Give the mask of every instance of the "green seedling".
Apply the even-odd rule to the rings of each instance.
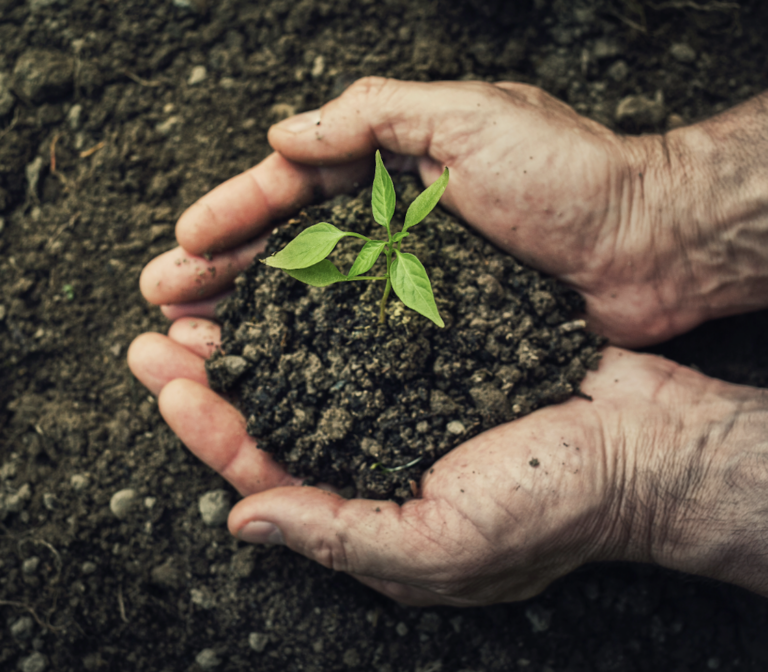
[[[386,230],[387,240],[374,240],[357,233],[343,231],[329,223],[323,222],[309,227],[300,233],[281,250],[263,261],[266,265],[284,270],[293,277],[311,286],[323,287],[339,282],[363,280],[386,281],[380,304],[379,322],[384,325],[387,299],[392,289],[405,306],[428,318],[440,327],[445,327],[439,314],[429,278],[423,265],[416,256],[401,251],[402,240],[410,234],[409,229],[422,221],[436,206],[447,186],[449,175],[447,166],[438,180],[422,192],[408,208],[402,230],[392,235],[391,222],[395,209],[396,196],[391,178],[384,165],[378,150],[371,202],[374,220]],[[327,258],[341,238],[349,236],[366,241],[347,274],[343,273]],[[383,252],[386,260],[386,272],[382,275],[365,275],[375,264]]]

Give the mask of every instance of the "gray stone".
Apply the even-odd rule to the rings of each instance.
[[[204,493],[199,500],[199,510],[205,526],[214,527],[220,526],[226,523],[231,506],[229,493],[224,490],[215,490]]]
[[[123,489],[113,494],[110,500],[110,509],[117,518],[122,519],[128,516],[137,497],[136,492],[132,489]]]
[[[11,632],[12,636],[18,639],[26,639],[30,637],[32,633],[34,625],[34,621],[30,616],[25,616],[20,618],[11,625]]]
[[[676,43],[671,46],[669,51],[671,56],[679,62],[689,64],[695,62],[697,55],[695,50],[691,46],[686,43]]]
[[[50,511],[55,511],[58,507],[58,499],[54,494],[50,493],[45,493],[43,496],[43,503],[45,508]]]
[[[167,119],[159,123],[155,126],[155,130],[160,134],[164,136],[168,136],[180,125],[182,121],[179,116],[172,116]]]
[[[37,198],[39,181],[42,169],[44,165],[44,161],[42,157],[39,156],[27,165],[25,170],[28,186],[28,192],[33,198]]]
[[[207,76],[207,69],[203,65],[198,65],[193,67],[187,83],[191,86],[194,86],[201,83],[206,80]]]
[[[67,120],[71,129],[73,130],[78,130],[82,123],[82,114],[83,108],[81,104],[76,104],[72,106],[67,114]]]
[[[659,123],[665,118],[666,114],[663,93],[658,90],[653,100],[643,95],[633,95],[627,96],[620,101],[617,107],[615,116],[618,123],[623,124],[629,123],[636,126],[642,126],[655,125]]]
[[[29,484],[23,484],[16,493],[10,495],[5,498],[5,507],[8,512],[17,513],[22,511],[26,503],[31,497],[31,489]]]
[[[250,648],[258,653],[262,653],[265,649],[269,642],[269,635],[265,633],[253,632],[249,634],[248,641]]]
[[[93,574],[97,569],[97,564],[91,561],[85,561],[81,566],[81,570],[82,574],[87,575]]]
[[[47,663],[47,657],[37,650],[29,656],[21,660],[19,666],[22,672],[42,672],[46,669]]]
[[[72,488],[76,492],[80,492],[84,490],[88,485],[88,478],[81,474],[74,474],[70,479],[70,484]]]
[[[17,61],[14,70],[14,88],[17,94],[34,104],[65,96],[71,92],[73,86],[74,70],[73,60],[66,54],[57,51],[38,49],[32,49],[23,53]]]
[[[447,424],[446,428],[449,433],[457,436],[465,433],[466,429],[464,425],[460,421],[454,420]]]
[[[214,669],[221,664],[221,661],[213,649],[207,648],[199,652],[195,659],[196,663],[204,670]]]
[[[11,77],[5,73],[0,72],[0,118],[10,114],[14,107],[16,100],[11,91]]]

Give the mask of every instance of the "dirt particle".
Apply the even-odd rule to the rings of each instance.
[[[537,458],[533,458],[529,461],[529,465],[532,467],[536,468],[540,466],[540,462]]]

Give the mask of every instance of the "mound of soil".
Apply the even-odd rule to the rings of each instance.
[[[547,404],[561,402],[575,392],[587,369],[598,367],[600,338],[584,330],[584,322],[573,317],[584,305],[579,295],[502,253],[443,211],[434,211],[408,237],[402,250],[415,254],[427,268],[445,328],[408,309],[392,294],[385,326],[379,326],[378,309],[384,283],[358,281],[314,289],[256,260],[236,282],[237,291],[217,311],[222,324],[223,344],[206,365],[212,387],[239,400],[250,433],[292,473],[306,477],[309,483],[325,482],[365,497],[405,499],[415,493],[419,476],[444,454],[481,431],[524,415]],[[370,217],[370,188],[353,197],[343,195],[326,204],[308,208],[271,236],[266,253],[273,254],[308,226],[322,221],[378,239],[383,229]],[[418,192],[411,177],[395,180],[399,198],[394,227]],[[359,249],[359,240],[344,238],[331,257],[339,268],[349,269]],[[370,273],[381,275],[386,264],[382,256]]]

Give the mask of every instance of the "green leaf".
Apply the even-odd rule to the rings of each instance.
[[[402,231],[406,231],[411,227],[419,223],[432,211],[439,201],[447,186],[449,177],[449,169],[446,167],[440,178],[422,192],[411,204],[406,214],[405,221]]]
[[[399,232],[393,236],[393,242],[396,243],[400,242],[403,238],[404,238],[411,234],[404,231]]]
[[[440,327],[444,327],[444,323],[439,314],[428,276],[424,267],[414,255],[400,252],[396,250],[396,256],[392,263],[390,274],[393,289],[402,302],[408,307],[431,320]]]
[[[323,222],[309,227],[300,233],[281,250],[274,255],[262,261],[269,266],[286,270],[306,268],[315,264],[329,255],[341,238],[354,234],[342,231],[329,223]]]
[[[361,248],[358,256],[349,271],[348,276],[350,278],[363,274],[371,269],[377,260],[386,245],[386,241],[370,240]]]
[[[305,283],[315,287],[324,287],[339,282],[348,280],[347,276],[340,272],[331,261],[325,259],[307,268],[293,269],[285,269],[290,276]]]
[[[396,199],[394,187],[390,176],[385,167],[379,150],[377,150],[375,157],[376,164],[372,195],[372,207],[374,220],[382,226],[388,226],[394,213]]]

